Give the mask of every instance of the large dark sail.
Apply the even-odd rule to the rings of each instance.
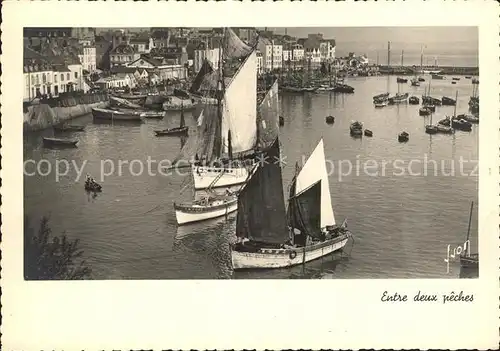
[[[278,161],[280,153],[279,144],[279,140],[277,137],[268,152],[268,161],[256,164],[256,168],[248,181],[238,196],[238,209],[236,231],[237,236],[260,242],[281,244],[285,242],[289,236],[286,224],[286,216],[284,203],[283,188],[280,165]]]
[[[302,239],[305,239],[306,235],[315,238],[321,239],[321,179],[308,188],[301,192],[290,197],[288,212],[288,220],[289,224],[292,228],[300,230]],[[290,192],[292,195],[292,190]]]
[[[196,76],[189,90],[191,93],[195,94],[200,92],[204,79],[208,76],[213,72],[215,71],[211,63],[206,58],[203,62],[202,66]]]

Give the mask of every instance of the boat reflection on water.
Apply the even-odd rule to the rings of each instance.
[[[196,262],[202,269],[208,276],[205,278],[212,279],[227,279],[231,278],[232,269],[231,262],[230,245],[232,240],[228,234],[233,232],[236,224],[236,218],[235,213],[231,213],[227,218],[223,217],[183,226],[179,226],[175,235],[172,249],[175,252],[179,252],[188,257],[190,262]],[[228,231],[227,227],[234,228]]]

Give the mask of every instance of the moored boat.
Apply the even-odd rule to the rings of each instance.
[[[437,123],[439,124],[435,126],[437,130],[438,133],[445,134],[452,134],[454,131],[451,127]]]
[[[149,111],[141,112],[140,115],[141,117],[149,119],[163,119],[165,116],[165,111],[151,111],[153,110]]]
[[[54,131],[63,132],[77,132],[84,131],[85,127],[86,126],[73,125],[66,124],[62,124],[53,126]]]
[[[392,104],[396,104],[407,103],[408,101],[409,94],[407,93],[401,94],[399,93],[394,96],[389,98],[389,103]]]
[[[332,124],[336,121],[335,120],[334,116],[330,116],[332,115],[328,116],[325,119],[326,123],[328,124]]]
[[[461,115],[457,115],[458,120],[459,119],[463,119],[471,123],[475,124],[479,123],[479,117],[469,114],[459,114]]]
[[[401,142],[407,142],[409,139],[409,133],[405,132],[407,131],[402,131],[402,132],[398,134],[398,141]]]
[[[279,116],[279,126],[284,126],[285,122],[285,120],[283,116]]]
[[[432,112],[433,111],[426,106],[425,106],[419,109],[419,115],[422,116],[426,116],[431,114]]]
[[[290,187],[289,204],[287,212],[283,199],[283,188],[280,164],[270,163],[256,164],[248,181],[238,195],[238,212],[236,226],[237,242],[231,246],[231,258],[233,270],[248,269],[265,269],[289,267],[305,263],[328,255],[343,248],[351,236],[345,225],[336,226],[331,200],[322,139],[301,169],[297,171]],[[278,138],[272,146],[272,153],[275,157],[280,154]]]
[[[420,81],[419,79],[415,77],[416,78],[411,79],[411,86],[420,86]]]
[[[208,196],[200,200],[196,200],[189,204],[183,203],[180,204],[174,203],[174,207],[177,223],[181,225],[198,222],[227,215],[237,210],[238,206],[238,201],[237,197],[228,195],[229,196]]]
[[[350,128],[350,132],[351,136],[362,136],[363,130],[362,131],[363,125],[362,123],[358,121],[355,121],[351,123]]]
[[[381,108],[387,106],[388,104],[388,100],[379,100],[381,101],[376,101],[374,102],[374,106],[377,108]]]
[[[53,138],[47,137],[43,137],[43,145],[46,147],[76,147],[78,140],[72,139]]]
[[[451,126],[453,129],[457,129],[463,131],[471,131],[472,129],[472,124],[464,119],[453,118],[451,122]]]
[[[418,105],[420,102],[419,98],[416,96],[411,96],[409,99],[409,103],[414,105]]]
[[[455,81],[459,81],[460,79],[460,77],[452,77],[452,80]]]
[[[406,78],[397,77],[397,83],[407,83],[408,81],[408,79]]]
[[[364,135],[370,137],[374,136],[373,135],[373,132],[371,130],[365,129],[364,131]]]
[[[131,111],[127,111],[127,112],[109,109],[96,108],[92,108],[92,114],[94,119],[124,121],[129,121],[142,122],[143,118],[140,112]]]
[[[456,100],[452,99],[453,98],[445,97],[443,96],[441,100],[442,104],[442,105],[447,106],[452,106],[456,105]]]
[[[374,101],[379,100],[387,100],[389,97],[390,93],[384,93],[376,95],[373,98]]]
[[[442,75],[438,74],[433,74],[431,75],[432,79],[443,80],[446,78]]]
[[[434,134],[438,133],[438,129],[437,126],[430,124],[425,126],[425,132],[428,134]]]

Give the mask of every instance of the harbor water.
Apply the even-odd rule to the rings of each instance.
[[[390,91],[392,95],[399,90],[394,77],[353,77],[346,82],[355,88],[355,94],[320,93],[300,95],[281,95],[281,113],[286,123],[279,131],[286,164],[283,170],[285,193],[292,178],[296,161],[302,162],[323,137],[330,175],[331,196],[337,223],[345,219],[354,237],[343,252],[292,269],[232,272],[229,245],[235,231],[235,215],[178,228],[172,203],[192,200],[194,191],[187,185],[189,175],[152,175],[147,172],[148,157],[153,160],[173,160],[181,148],[183,140],[178,137],[155,137],[152,130],[178,126],[180,116],[178,112],[169,113],[164,120],[148,120],[143,124],[94,124],[90,115],[76,119],[71,123],[87,125],[83,133],[66,133],[79,140],[78,148],[54,150],[42,148],[42,136],[53,136],[53,130],[27,134],[24,138],[24,159],[35,161],[43,172],[63,158],[83,169],[83,177],[77,181],[74,166],[56,182],[54,171],[43,177],[30,165],[26,170],[37,174],[24,176],[24,208],[34,227],[42,215],[50,215],[50,226],[55,235],[65,232],[72,240],[77,238],[96,279],[204,279],[227,278],[457,278],[460,271],[459,263],[450,259],[449,273],[446,262],[448,244],[452,249],[463,244],[467,233],[470,203],[475,202],[471,228],[472,253],[477,250],[478,138],[478,124],[469,132],[458,131],[452,135],[425,135],[424,128],[431,118],[418,115],[419,105],[398,105],[375,108],[372,101],[374,95]],[[472,81],[463,77],[452,85],[452,76],[444,80],[432,80],[431,95],[438,98],[445,96],[453,98],[458,90],[457,114],[467,113]],[[100,183],[101,163],[109,175],[102,180],[103,192],[94,197],[83,190],[84,175],[90,172]],[[373,137],[352,138],[348,133],[351,120],[358,120],[373,132]],[[400,91],[421,97],[431,77],[426,76],[420,87],[401,84]],[[440,106],[432,117],[434,123],[453,112],[454,106]],[[399,143],[397,136],[403,130],[410,134],[408,143]],[[194,130],[197,121],[186,112],[186,123]],[[327,125],[324,118],[329,115],[335,116],[335,124]],[[146,168],[140,173],[140,163]]]

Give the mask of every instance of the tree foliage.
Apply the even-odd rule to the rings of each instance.
[[[28,280],[79,280],[91,278],[91,270],[86,264],[85,260],[82,259],[83,251],[79,249],[79,240],[70,241],[64,233],[60,237],[52,235],[52,231],[48,224],[49,220],[46,216],[41,218],[39,227],[37,232],[31,227],[28,218],[25,216],[24,225],[24,277]]]

